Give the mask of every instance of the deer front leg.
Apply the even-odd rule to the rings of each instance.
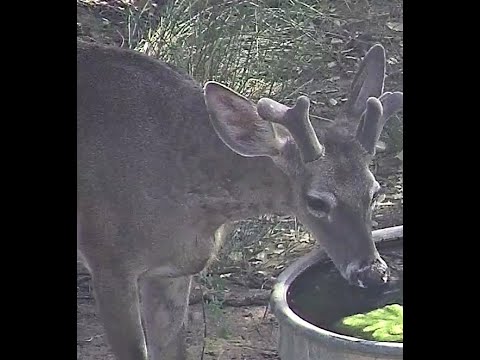
[[[186,360],[185,332],[188,305],[188,301],[192,276],[174,278],[150,277],[142,278],[141,285],[141,299],[143,311],[144,322],[146,330],[147,344],[149,356],[151,360]]]
[[[111,271],[106,272],[98,271],[93,274],[92,278],[96,301],[100,317],[102,318],[107,337],[113,352],[118,360],[147,360],[147,354],[144,335],[141,321],[137,282],[137,277],[122,276],[121,274],[112,275]]]

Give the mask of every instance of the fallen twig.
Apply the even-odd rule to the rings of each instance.
[[[191,294],[190,301],[190,305],[196,304],[202,301],[213,301],[217,298],[221,298],[224,306],[238,307],[249,306],[263,306],[268,304],[271,292],[270,290],[252,289],[245,294],[215,292],[203,293],[196,292]]]

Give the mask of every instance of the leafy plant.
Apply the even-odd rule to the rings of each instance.
[[[335,326],[339,332],[352,336],[368,340],[392,342],[403,342],[403,306],[398,304],[391,304],[364,314],[357,314],[343,318]]]
[[[209,314],[214,322],[222,324],[218,327],[217,332],[217,336],[221,338],[225,339],[229,338],[231,334],[223,312],[223,305],[224,301],[223,297],[223,293],[226,289],[224,279],[216,275],[201,273],[199,279],[200,283],[212,292],[212,298],[209,300],[204,300],[204,304]]]

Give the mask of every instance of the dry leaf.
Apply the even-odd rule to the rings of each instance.
[[[403,23],[395,22],[387,22],[386,24],[388,28],[392,30],[393,31],[399,32],[403,32]]]
[[[388,201],[386,202],[378,203],[375,205],[379,207],[384,206],[391,206],[395,205],[395,203]]]
[[[400,159],[403,163],[403,150],[401,150],[396,156],[396,158]]]
[[[329,62],[327,65],[327,66],[329,69],[335,67],[337,65],[335,61],[331,61],[333,62]]]

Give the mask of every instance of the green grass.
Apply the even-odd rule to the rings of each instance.
[[[307,69],[311,71],[313,63],[326,65],[330,59],[330,50],[319,32],[319,25],[340,20],[328,14],[328,1],[270,0],[247,1],[243,0],[224,1],[200,0],[171,0],[163,7],[159,16],[148,16],[148,8],[137,9],[127,8],[128,30],[127,46],[131,48],[174,64],[202,83],[208,80],[219,81],[249,97],[274,96],[280,100],[296,98],[302,88],[303,72]]]

